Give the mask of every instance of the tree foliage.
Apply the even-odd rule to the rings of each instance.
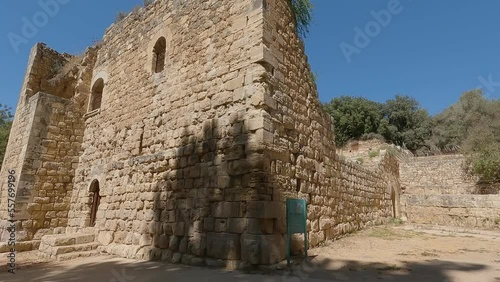
[[[485,110],[486,102],[482,97],[483,93],[479,90],[464,92],[459,101],[434,117],[436,126],[433,129],[433,133],[431,142],[434,150],[446,152],[457,152],[466,136],[468,129],[474,125]]]
[[[379,103],[371,101],[365,98],[358,97],[342,96],[331,100],[331,102],[324,105],[325,110],[333,117],[335,127],[336,143],[342,145],[352,139],[360,139],[363,135],[377,132],[381,120],[383,116],[382,111],[382,105]]]
[[[419,104],[414,98],[398,95],[382,104],[364,98],[345,96],[334,98],[331,102],[324,105],[325,110],[333,117],[337,144],[341,146],[351,139],[366,139],[363,137],[382,135],[386,141],[405,147],[418,155],[424,155],[462,152],[467,157],[469,170],[484,181],[500,181],[500,100],[489,100],[484,97],[481,90],[466,91],[461,97],[459,101],[440,113],[432,117]]]
[[[0,168],[1,168],[3,161],[9,136],[12,123],[12,115],[9,108],[0,104]]]
[[[364,137],[376,134],[380,134],[388,141],[405,147],[415,152],[426,151],[426,141],[430,136],[432,123],[430,117],[426,111],[420,107],[419,103],[414,99],[407,96],[397,96],[383,104],[372,101],[365,98],[345,96],[334,98],[331,102],[324,105],[325,110],[332,116],[334,120],[336,140],[337,144],[341,146],[351,139],[360,139]]]
[[[378,133],[382,135],[385,139],[419,154],[424,154],[427,150],[426,140],[431,136],[432,122],[428,112],[420,107],[419,103],[413,97],[397,95],[394,99],[388,100],[383,106],[383,118],[378,129]]]
[[[484,97],[481,90],[466,91],[457,103],[453,105],[435,117],[435,125],[430,142],[436,149],[445,152],[460,152],[466,155],[472,172],[477,175],[484,181],[491,181],[500,180],[500,100],[489,100]]]
[[[309,27],[312,20],[312,14],[313,6],[310,0],[291,0],[292,7],[295,17],[296,25],[298,34],[305,37],[309,31]]]

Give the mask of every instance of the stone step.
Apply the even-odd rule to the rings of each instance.
[[[51,255],[56,255],[54,256],[65,254],[76,252],[83,252],[87,251],[96,250],[99,245],[98,243],[88,243],[84,244],[81,244],[65,246],[60,246],[52,247],[51,251]]]
[[[92,234],[60,234],[56,235],[51,235],[43,236],[42,239],[42,243],[53,247],[60,246],[65,246],[79,244],[85,244],[89,243],[94,242],[95,236]]]
[[[60,261],[64,261],[80,258],[92,257],[101,255],[102,254],[98,251],[96,250],[93,250],[89,251],[75,252],[71,253],[63,254],[57,256],[57,260]]]

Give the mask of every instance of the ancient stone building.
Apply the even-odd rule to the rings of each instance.
[[[99,251],[132,258],[159,259],[197,265],[227,263],[271,264],[285,259],[285,200],[289,197],[306,199],[308,204],[308,229],[311,247],[369,225],[382,222],[396,213],[395,198],[399,193],[398,161],[389,154],[382,156],[378,165],[371,170],[339,157],[336,153],[331,119],[321,108],[302,43],[296,32],[292,10],[288,0],[246,0],[158,1],[131,14],[107,30],[102,41],[79,57],[58,53],[39,43],[32,50],[0,179],[0,210],[4,227],[8,224],[8,172],[15,169],[17,249],[38,249],[46,255],[61,258],[89,255]],[[10,236],[7,230],[2,230],[2,243]]]

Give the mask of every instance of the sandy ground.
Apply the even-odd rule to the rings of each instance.
[[[0,274],[0,281],[22,282],[27,281],[62,281],[122,282],[143,281],[147,282],[172,281],[236,281],[245,282],[262,281],[266,282],[333,281],[371,281],[476,282],[500,282],[500,231],[466,231],[452,228],[407,226],[392,226],[373,227],[309,252],[311,263],[301,262],[297,259],[293,268],[265,272],[261,270],[248,272],[230,271],[222,269],[201,268],[176,265],[167,265],[156,262],[144,262],[105,256],[82,259],[59,263],[48,262],[38,259],[35,252],[17,254],[17,260],[20,264],[15,275],[7,273],[6,267]],[[4,266],[6,260],[3,256],[0,261]]]

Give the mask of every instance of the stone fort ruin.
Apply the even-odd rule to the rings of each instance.
[[[9,237],[8,176],[14,170],[16,211],[13,217],[16,227],[17,251],[38,249],[46,256],[61,259],[91,255],[102,252],[130,258],[154,259],[198,265],[229,264],[243,262],[251,264],[273,264],[285,259],[285,198],[306,198],[308,205],[308,233],[312,247],[372,224],[381,223],[399,213],[399,161],[390,154],[381,156],[379,164],[370,169],[337,156],[331,119],[321,108],[302,43],[296,32],[291,4],[288,0],[209,0],[204,1],[158,1],[129,15],[109,28],[98,45],[88,48],[82,56],[63,55],[40,43],[34,46],[31,53],[0,178],[0,216],[2,223],[1,240],[6,243]],[[294,250],[300,251],[301,237],[294,237]],[[9,248],[3,243],[2,252]]]

